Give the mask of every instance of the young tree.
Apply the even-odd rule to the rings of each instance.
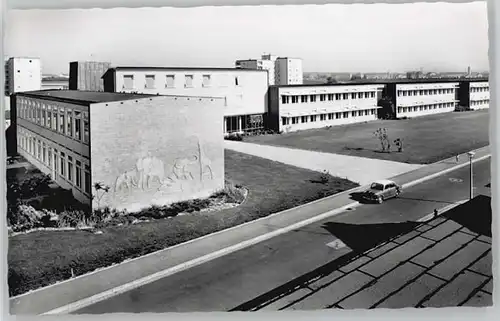
[[[379,128],[373,133],[374,135],[379,141],[381,145],[382,152],[388,151],[389,153],[390,151],[391,146],[390,142],[386,128]]]

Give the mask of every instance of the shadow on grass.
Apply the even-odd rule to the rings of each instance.
[[[352,251],[323,265],[265,293],[234,308],[229,311],[257,311],[303,288],[313,289],[308,286],[330,275],[343,266],[355,260],[363,253],[389,240],[408,233],[424,223],[407,221],[400,223],[370,224],[352,224],[327,222],[322,227],[349,247]],[[455,208],[441,216],[450,219],[474,232],[491,237],[491,216],[490,197],[480,195],[471,201]],[[302,298],[288,303],[284,301],[279,310],[285,309],[307,298]],[[313,295],[322,288],[316,288],[308,296]]]

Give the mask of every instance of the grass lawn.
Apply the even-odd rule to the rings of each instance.
[[[294,167],[253,156],[230,151],[225,151],[225,170],[226,178],[235,184],[242,184],[249,192],[246,201],[237,207],[214,212],[204,212],[191,215],[178,216],[168,219],[122,227],[111,227],[102,229],[103,235],[84,231],[59,231],[55,232],[41,231],[17,235],[9,238],[9,250],[8,254],[9,272],[8,280],[10,296],[17,295],[36,288],[70,278],[72,268],[75,275],[80,275],[130,258],[139,256],[252,220],[355,187],[358,185],[345,179],[329,177],[328,181],[319,183],[320,173]]]
[[[428,164],[472,150],[489,145],[489,115],[487,110],[468,112],[454,112],[402,120],[378,120],[372,122],[308,130],[278,135],[252,136],[244,137],[244,141],[248,142],[302,149],[356,156],[417,164]],[[380,142],[372,133],[379,128],[386,128],[391,142],[398,138],[403,139],[403,152],[381,153],[380,148]],[[397,150],[393,143],[393,150]]]

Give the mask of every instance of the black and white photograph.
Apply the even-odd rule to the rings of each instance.
[[[317,4],[229,6],[50,9],[9,9],[4,16],[4,88],[6,160],[7,277],[10,315],[97,315],[117,313],[330,311],[364,309],[493,307],[493,278],[492,211],[490,124],[490,75],[487,1],[462,3],[427,3]]]

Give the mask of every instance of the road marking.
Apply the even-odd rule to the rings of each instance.
[[[96,303],[110,298],[174,274],[202,264],[242,249],[259,243],[265,241],[274,237],[311,224],[339,214],[349,209],[355,208],[361,204],[357,201],[344,206],[277,230],[256,237],[219,250],[191,260],[122,285],[96,294],[91,296],[68,304],[41,314],[43,315],[69,313],[79,310]],[[174,246],[178,247],[204,239],[214,235],[234,230],[243,226],[265,220],[275,216],[325,200],[321,199],[297,207],[280,212],[272,214],[266,217],[208,235]],[[418,179],[402,185],[403,189],[416,185],[469,165],[469,163],[464,163]],[[38,292],[53,286],[72,281],[68,280],[56,284],[33,291],[21,295],[10,299],[11,300],[19,297],[26,296],[34,292]],[[350,193],[356,190],[361,190],[362,186],[330,196],[332,198],[337,197],[343,194]],[[490,154],[474,159],[473,163],[478,162],[491,157]],[[151,256],[163,252],[167,252],[172,247],[148,254],[147,256]],[[83,277],[99,271],[97,271],[80,276]],[[138,260],[144,257],[139,257],[132,260]],[[109,269],[115,266],[111,266],[103,269]],[[131,260],[129,260],[120,264],[126,263]]]
[[[459,183],[464,181],[462,179],[454,178],[449,178],[449,181],[455,183]]]
[[[336,250],[346,247],[346,244],[341,241],[340,239],[337,239],[331,242],[325,245]]]

